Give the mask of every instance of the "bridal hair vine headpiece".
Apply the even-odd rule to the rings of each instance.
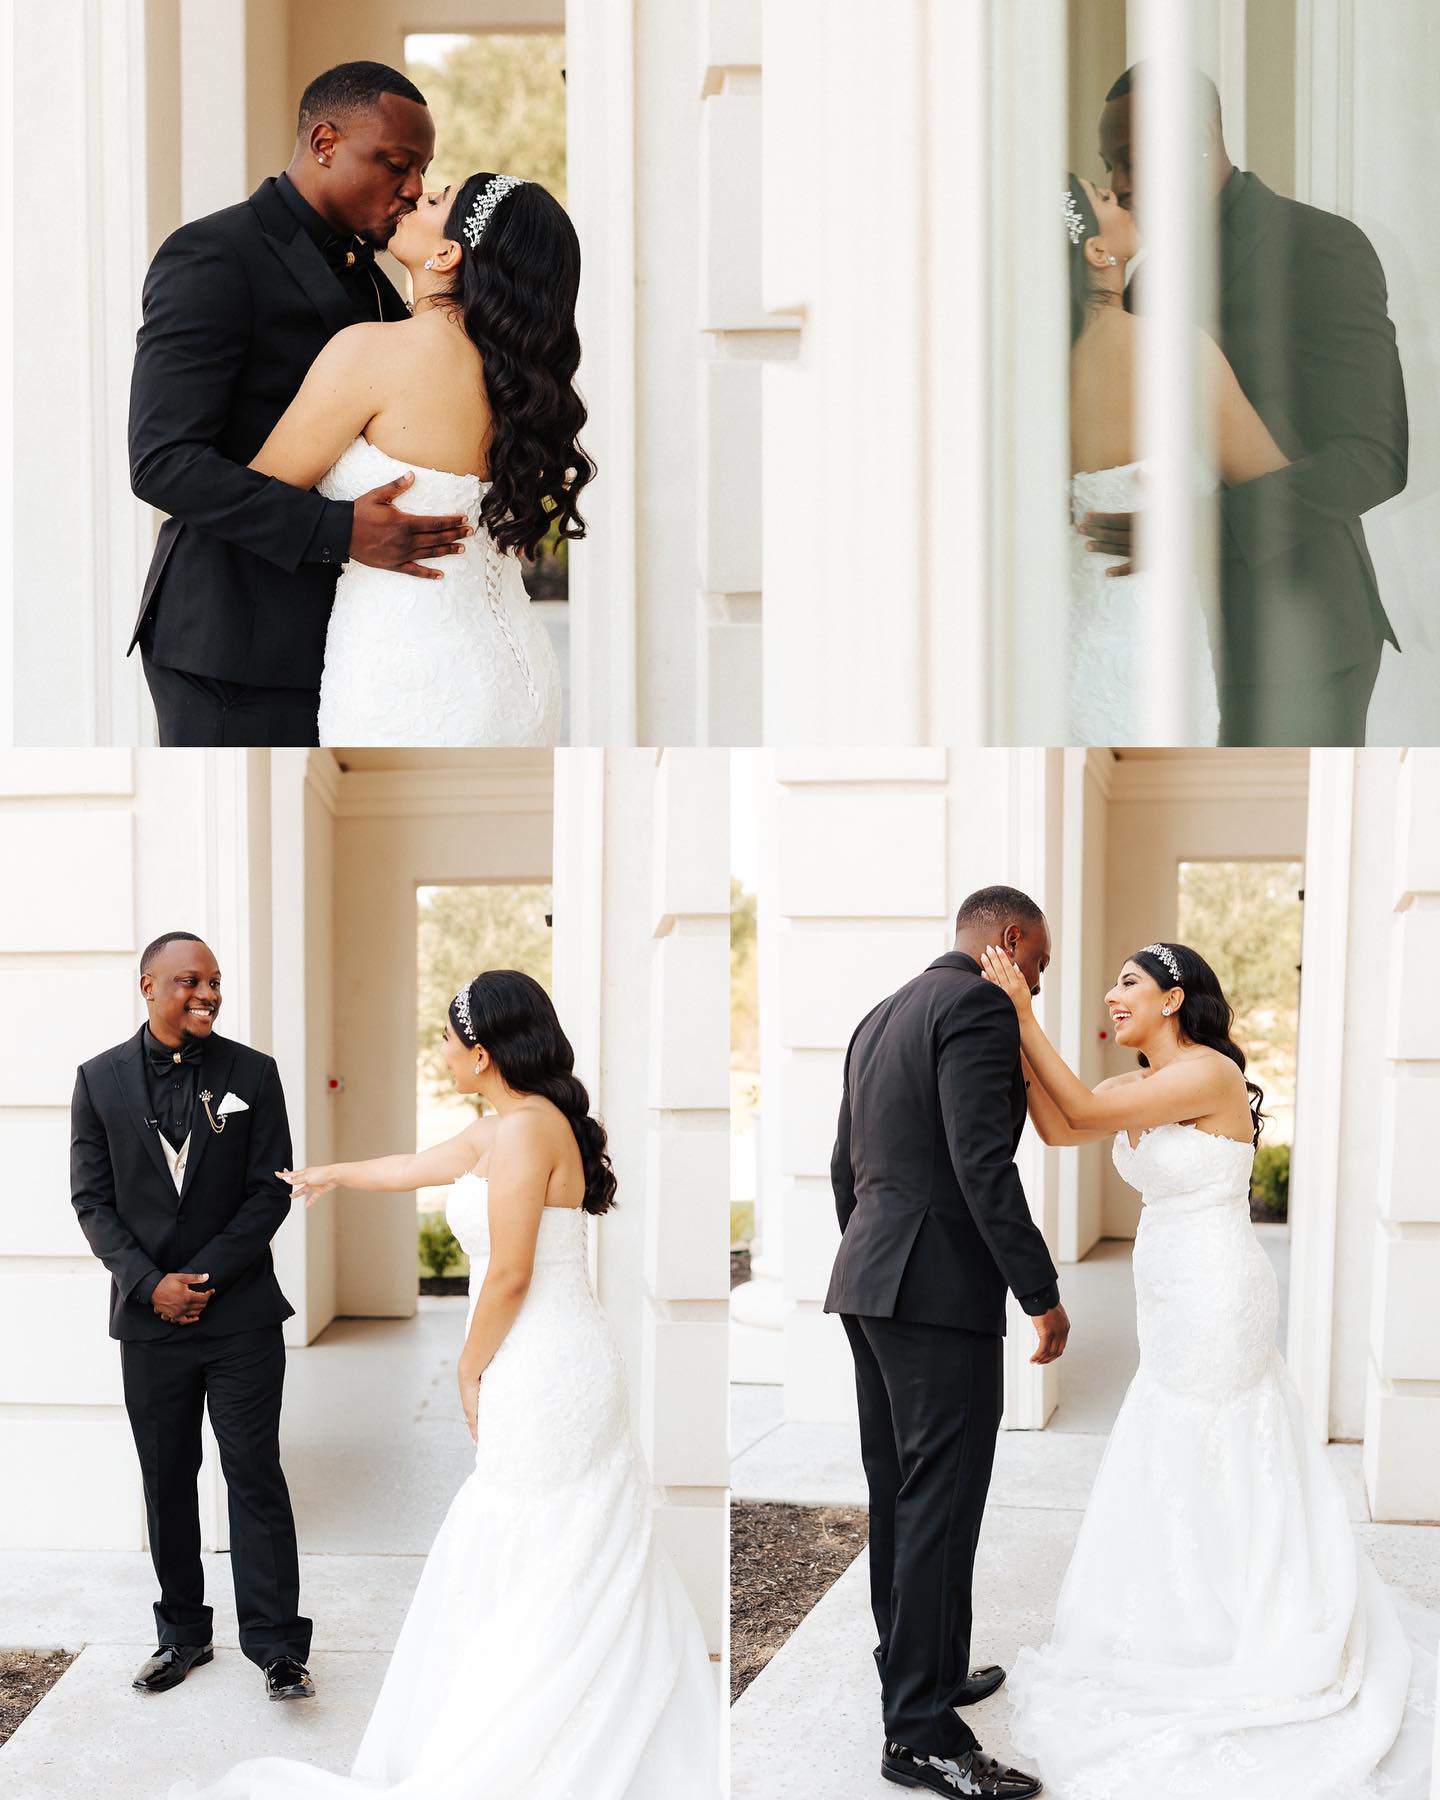
[[[1077,204],[1072,190],[1066,189],[1063,196],[1063,211],[1072,249],[1080,244],[1086,233],[1086,222]]]
[[[1144,947],[1140,953],[1152,956],[1161,962],[1170,974],[1176,985],[1184,986],[1178,961],[1173,952],[1167,946],[1160,944],[1151,944]]]
[[[498,174],[491,177],[477,197],[462,226],[462,234],[472,251],[477,248],[483,234],[500,202],[514,189],[525,184],[524,178],[503,174]]]
[[[473,1046],[476,1040],[471,1018],[470,1005],[470,990],[468,985],[457,993],[452,1004],[457,1023],[468,1046]]]

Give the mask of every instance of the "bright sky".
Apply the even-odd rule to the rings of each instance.
[[[407,34],[404,46],[405,61],[417,61],[437,65],[441,63],[451,50],[468,41],[468,34],[458,33],[432,33],[428,34]]]

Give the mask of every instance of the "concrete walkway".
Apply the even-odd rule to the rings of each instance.
[[[144,1553],[23,1552],[0,1555],[0,1645],[81,1649],[71,1667],[0,1752],[0,1792],[11,1800],[160,1800],[180,1775],[212,1780],[242,1756],[293,1755],[336,1770],[348,1770],[431,1540],[474,1459],[454,1391],[453,1368],[464,1320],[465,1300],[422,1298],[411,1321],[337,1321],[311,1348],[290,1354],[282,1449],[302,1547],[302,1607],[316,1622],[311,1664],[319,1692],[315,1702],[275,1705],[266,1699],[260,1674],[239,1652],[228,1556],[206,1557],[207,1595],[215,1609],[216,1660],[169,1694],[147,1699],[131,1692],[129,1681],[152,1647],[153,1573]]]

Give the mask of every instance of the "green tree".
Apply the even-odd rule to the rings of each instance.
[[[1298,1016],[1302,910],[1299,896],[1302,868],[1297,863],[1191,862],[1180,865],[1178,939],[1192,946],[1210,962],[1235,1013],[1233,1035],[1245,1051],[1254,1076],[1274,1100],[1293,1104]]]
[[[517,968],[549,987],[552,972],[551,935],[545,919],[552,902],[548,884],[421,888],[418,907],[418,984],[417,1053],[419,1077],[435,1090],[445,1092],[450,1080],[440,1043],[448,1007],[456,992],[486,968]]]
[[[478,170],[520,174],[545,186],[564,205],[566,197],[566,120],[563,33],[477,33],[449,52],[441,63],[407,62],[406,72],[425,95],[436,126],[436,155],[426,178],[429,186],[458,185]]]
[[[731,877],[730,933],[731,981],[730,985],[731,1067],[753,1070],[759,1067],[759,1019],[756,896],[745,891],[738,879]]]

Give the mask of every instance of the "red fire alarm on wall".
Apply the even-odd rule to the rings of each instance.
[[[339,1076],[332,1076],[327,1079],[327,1088],[329,1092],[335,1094],[342,1093],[345,1088],[344,1078]]]

